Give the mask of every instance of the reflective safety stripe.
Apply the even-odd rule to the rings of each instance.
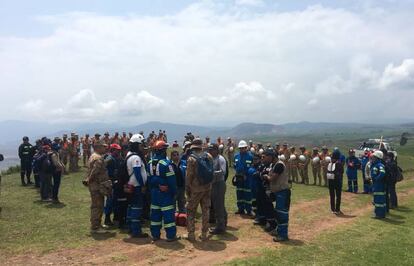
[[[251,163],[253,161],[249,160],[244,161],[247,163]]]
[[[289,214],[289,212],[287,211],[277,210],[275,211],[281,213],[285,214]]]
[[[375,204],[375,207],[386,207],[386,204]]]
[[[160,206],[152,205],[152,203],[150,208],[152,209],[159,210],[162,208]]]
[[[176,226],[175,222],[171,222],[173,223],[164,224],[164,228],[176,227],[174,226]]]
[[[142,208],[136,207],[131,207],[131,210],[142,210]]]
[[[235,190],[240,191],[244,191],[244,189],[242,188],[238,188]]]
[[[376,196],[374,195],[382,196],[380,195],[385,195],[385,192],[374,192],[373,195]]]
[[[118,198],[117,201],[127,201],[127,198]]]
[[[161,226],[162,224],[162,222],[159,222],[151,221],[151,226]]]
[[[385,173],[386,171],[385,170],[381,168],[380,171],[381,173]]]
[[[175,206],[174,205],[170,205],[170,206],[161,207],[161,211],[165,211],[175,209]]]
[[[168,176],[172,176],[176,173],[172,172],[167,172],[166,174],[167,178]]]
[[[167,166],[167,163],[165,161],[161,160],[160,159],[159,163],[165,166]]]

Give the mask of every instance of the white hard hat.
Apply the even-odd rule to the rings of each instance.
[[[327,156],[325,158],[325,162],[330,163],[331,161],[331,157]]]
[[[306,161],[306,157],[304,155],[300,155],[299,158],[300,161],[305,162]]]
[[[376,157],[376,158],[383,159],[383,152],[378,150],[376,151],[375,151],[372,155]]]
[[[224,147],[223,143],[222,145],[221,143],[219,146],[219,149],[223,149]]]
[[[255,153],[255,150],[252,146],[250,149],[250,152]]]
[[[231,146],[229,149],[230,152],[233,152],[234,150],[235,149]]]
[[[245,142],[247,141],[241,140],[238,145],[238,148],[244,148],[248,147],[247,143]]]
[[[261,147],[261,150],[260,148],[258,152],[260,155],[263,154],[264,151]]]
[[[290,154],[290,159],[288,160],[296,160],[296,155],[292,154],[291,156]]]
[[[279,158],[281,161],[285,161],[286,159],[285,155],[283,154],[279,156]]]
[[[320,162],[320,158],[317,156],[318,157],[314,157],[312,160],[313,163],[316,164]]]
[[[144,138],[141,134],[135,134],[130,138],[129,142],[133,143],[137,143],[141,144],[143,143],[145,139]]]

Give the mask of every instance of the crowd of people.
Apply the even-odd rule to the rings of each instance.
[[[51,140],[45,137],[37,141],[35,146],[31,145],[28,138],[24,137],[19,149],[19,156],[21,160],[21,181],[23,186],[31,185],[31,173],[34,173],[34,185],[39,188],[41,200],[59,203],[58,193],[62,174],[78,171],[80,158],[87,169],[86,179],[82,183],[89,188],[91,199],[91,232],[96,233],[107,227],[117,226],[130,232],[132,237],[149,237],[142,229],[143,220],[149,220],[152,240],[157,242],[161,237],[161,228],[165,229],[167,242],[178,240],[176,225],[186,225],[188,233],[184,237],[191,241],[195,240],[195,221],[197,206],[201,205],[202,221],[200,240],[207,240],[209,234],[222,234],[226,232],[228,214],[225,205],[226,186],[230,168],[234,168],[234,176],[231,176],[231,182],[236,188],[237,210],[235,214],[254,219],[253,224],[263,226],[265,231],[271,233],[277,242],[288,240],[288,226],[292,184],[316,185],[329,187],[331,209],[334,214],[341,215],[341,196],[344,171],[348,179],[348,192],[358,193],[358,171],[362,172],[364,193],[373,193],[373,198],[375,218],[384,218],[388,210],[398,206],[395,184],[402,179],[402,172],[394,159],[394,154],[385,150],[366,151],[361,158],[356,158],[354,150],[350,149],[347,157],[336,147],[331,153],[325,145],[321,149],[314,147],[310,153],[303,144],[298,149],[285,143],[273,145],[241,140],[237,144],[231,137],[224,141],[219,137],[213,143],[208,136],[203,140],[188,132],[181,147],[176,140],[170,147],[167,141],[167,133],[161,130],[157,133],[153,131],[145,139],[143,131],[138,134],[115,133],[112,137],[107,131],[102,139],[99,133],[90,138],[88,134],[81,138],[75,133]],[[309,180],[308,168],[312,170],[313,182]]]

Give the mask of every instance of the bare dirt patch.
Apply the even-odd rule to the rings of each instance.
[[[150,264],[165,265],[206,265],[219,264],[237,258],[259,255],[259,249],[265,247],[279,247],[285,245],[274,243],[271,236],[263,232],[261,228],[253,225],[252,220],[229,215],[229,233],[219,237],[214,237],[205,242],[198,241],[194,243],[183,240],[173,243],[168,243],[162,240],[152,244],[149,239],[110,239],[103,241],[97,241],[96,245],[82,248],[58,250],[47,254],[37,254],[21,255],[9,258],[4,264],[13,265],[105,265],[146,265]],[[301,245],[310,241],[322,233],[341,225],[353,222],[360,215],[370,212],[373,208],[371,204],[367,204],[360,208],[353,208],[349,206],[359,195],[348,193],[343,193],[343,202],[347,202],[348,207],[342,209],[346,215],[338,216],[329,213],[329,197],[320,198],[316,200],[294,204],[291,209],[290,232],[291,241],[286,244],[290,245]],[[414,194],[414,188],[400,193],[399,196],[402,200],[410,195]],[[179,235],[185,233],[185,228],[179,228]]]

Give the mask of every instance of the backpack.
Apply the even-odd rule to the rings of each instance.
[[[33,170],[35,173],[39,173],[41,169],[43,159],[45,158],[46,154],[43,152],[37,152],[33,158],[33,160],[32,167],[33,165]]]
[[[335,168],[335,164],[337,163],[329,163],[327,170],[327,178],[328,180],[332,180],[335,179],[335,174],[334,174],[336,166]]]
[[[41,162],[41,172],[43,172],[47,174],[51,174],[55,172],[56,170],[56,166],[54,165],[52,160],[51,157],[52,154],[45,154]]]
[[[206,185],[212,183],[214,176],[214,172],[213,161],[209,158],[207,153],[205,152],[200,156],[195,155],[197,154],[191,154],[191,155],[197,162],[197,167],[198,167],[197,171],[197,175],[199,179],[200,184],[202,185]]]
[[[403,170],[398,166],[397,167],[398,171],[397,172],[396,181],[399,182],[403,180],[404,178],[403,174]]]
[[[118,182],[116,184],[117,187],[121,187],[122,188],[127,182],[128,184],[129,179],[132,175],[134,173],[130,174],[128,173],[128,169],[127,164],[128,160],[131,156],[138,155],[135,153],[131,153],[131,154],[127,156],[123,162],[120,162],[118,172],[118,174],[116,178]]]

